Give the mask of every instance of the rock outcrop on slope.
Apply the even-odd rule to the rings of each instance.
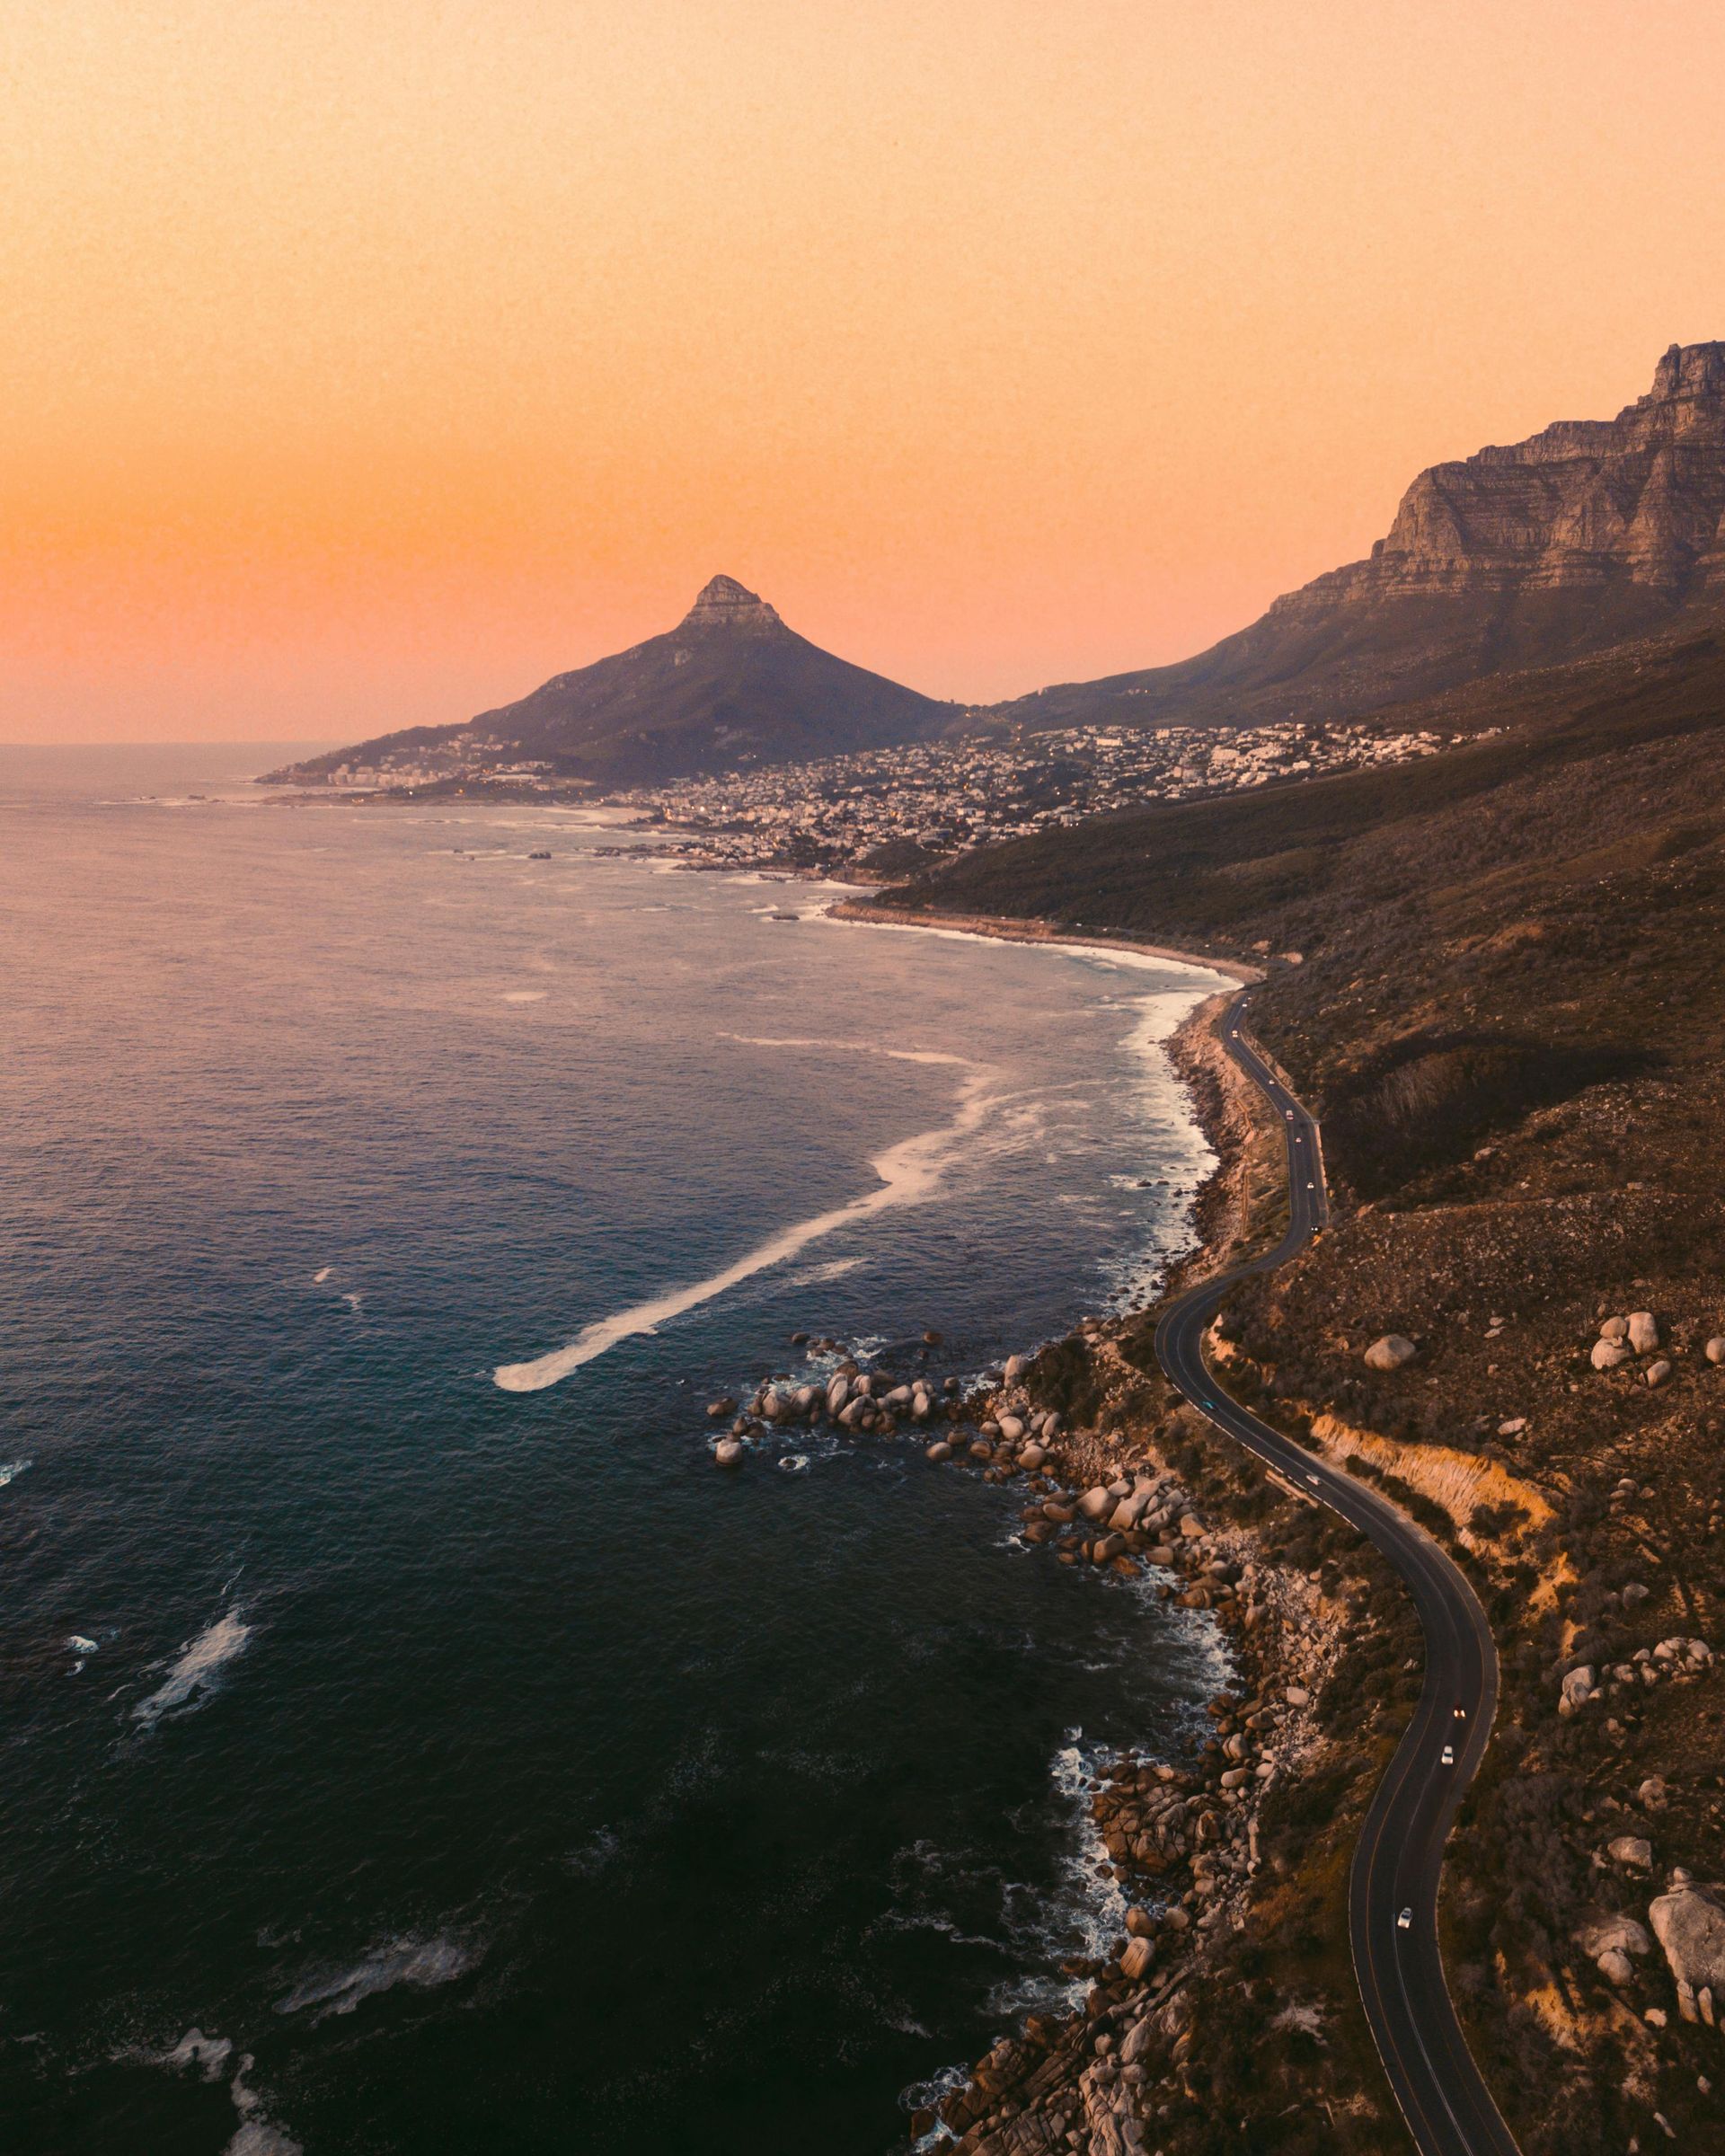
[[[1044,690],[1007,708],[1032,725],[1346,716],[1511,669],[1546,665],[1654,632],[1691,607],[1725,605],[1725,342],[1671,347],[1658,364],[1651,391],[1609,420],[1559,421],[1523,442],[1429,468],[1407,489],[1389,533],[1365,560],[1337,569],[1278,600],[1258,622],[1195,658],[1169,667]]]
[[[1725,2006],[1725,1904],[1717,1886],[1694,1883],[1685,1870],[1674,1874],[1669,1891],[1651,1901],[1648,1920],[1664,1952],[1676,1988],[1680,2016],[1686,2021],[1700,2018],[1713,2025]]]
[[[523,699],[455,726],[411,729],[338,751],[270,776],[288,782],[337,782],[355,774],[424,773],[533,762],[561,776],[614,785],[721,772],[751,763],[794,762],[925,738],[946,729],[954,709],[827,653],[788,628],[772,605],[728,576],[711,579],[677,628],[619,653],[553,678]]]

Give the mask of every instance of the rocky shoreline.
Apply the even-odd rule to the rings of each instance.
[[[1146,1352],[1146,1314],[1084,1320],[1068,1338],[1009,1362],[974,1390],[930,1372],[942,1336],[931,1330],[908,1352],[909,1372],[845,1356],[821,1382],[774,1377],[746,1399],[711,1402],[715,1462],[732,1470],[801,1429],[834,1428],[867,1442],[918,1439],[931,1466],[964,1471],[1022,1493],[1021,1535],[1056,1562],[1153,1580],[1162,1599],[1211,1618],[1234,1672],[1208,1707],[1210,1732],[1188,1757],[1126,1754],[1086,1782],[1084,1793],[1113,1884],[1128,1904],[1123,1931],[1100,1958],[1063,1963],[1060,1974],[1086,1986],[1081,2008],[1068,2014],[1032,2013],[971,2066],[963,2082],[912,2111],[907,2135],[916,2147],[977,2156],[1051,2156],[1073,2149],[1123,2156],[1178,2145],[1180,2119],[1208,2113],[1203,2023],[1218,1984],[1269,2011],[1279,2003],[1297,2036],[1315,2010],[1237,1971],[1253,1897],[1287,1876],[1289,1862],[1265,1834],[1265,1813],[1326,1747],[1316,1705],[1358,1610],[1309,1560],[1319,1512],[1304,1493],[1214,1441],[1203,1421],[1170,1392]],[[1199,1243],[1177,1269],[1183,1279],[1223,1267],[1260,1233],[1280,1151],[1212,1030],[1227,994],[1199,1005],[1169,1046],[1219,1163],[1195,1202]],[[906,921],[1028,941],[1075,941],[1008,923]],[[841,1354],[839,1342],[797,1334],[792,1343],[810,1358]],[[880,910],[839,906],[839,915],[880,923]],[[1132,945],[1148,954],[1209,966],[1188,954]]]
[[[1009,1368],[1006,1383],[983,1402],[978,1437],[965,1449],[997,1480],[1024,1477],[1024,1539],[1051,1548],[1057,1561],[1159,1577],[1158,1593],[1182,1608],[1210,1612],[1227,1643],[1235,1681],[1207,1704],[1213,1730],[1193,1760],[1126,1754],[1088,1785],[1089,1807],[1118,1886],[1129,1900],[1123,1933],[1101,1959],[1063,1965],[1063,1974],[1089,1981],[1083,2010],[1064,2019],[1033,2016],[977,2062],[965,2086],[910,2122],[913,2138],[1006,2156],[1071,2147],[1106,2152],[1144,2149],[1145,2099],[1163,2064],[1179,2071],[1195,2039],[1191,1983],[1213,1942],[1240,1930],[1248,1885],[1262,1868],[1260,1815],[1275,1781],[1297,1769],[1311,1739],[1310,1704],[1325,1657],[1309,1586],[1266,1561],[1252,1535],[1207,1518],[1149,1435],[1123,1427],[1062,1435]]]
[[[1212,1615],[1236,1674],[1208,1705],[1211,1733],[1190,1758],[1124,1754],[1085,1785],[1089,1808],[1114,1882],[1129,1902],[1123,1931],[1102,1958],[1063,1963],[1061,1975],[1088,1983],[1082,2010],[1064,2017],[1034,2013],[976,2063],[965,2083],[909,2118],[912,2141],[974,2156],[1031,2156],[1072,2148],[1128,2152],[1146,2149],[1144,2104],[1192,2054],[1195,1982],[1244,1928],[1247,1893],[1269,1860],[1260,1835],[1264,1804],[1318,1742],[1312,1705],[1337,1648],[1336,1621],[1317,1585],[1269,1553],[1252,1528],[1211,1515],[1171,1455],[1202,1427],[1187,1409],[1163,1418],[1144,1378],[1119,1352],[1130,1320],[1087,1320],[1073,1336],[1029,1358],[1015,1356],[990,1383],[966,1395],[957,1381],[840,1361],[825,1384],[773,1379],[746,1399],[710,1402],[714,1461],[731,1469],[803,1430],[835,1429],[880,1444],[916,1437],[932,1466],[957,1468],[1022,1492],[1021,1534],[1057,1562],[1154,1579],[1163,1600]],[[1073,1423],[1046,1395],[1071,1386],[1079,1367],[1108,1393],[1099,1414]],[[799,1336],[792,1344],[818,1356],[837,1342]],[[942,1342],[931,1332],[912,1357],[922,1364]]]

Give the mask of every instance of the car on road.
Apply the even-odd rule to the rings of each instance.
[[[1455,1753],[1453,1745],[1446,1744],[1442,1749],[1440,1763],[1444,1766],[1447,1767],[1455,1765]]]
[[[1319,1476],[1308,1473],[1306,1477],[1308,1483],[1314,1487],[1321,1487],[1321,1480]]]
[[[1398,1930],[1406,1931],[1411,1929],[1412,1913],[1411,1908],[1403,1908],[1397,1916],[1396,1924]]]
[[[1467,1718],[1465,1706],[1462,1703],[1457,1701],[1453,1710],[1453,1719],[1459,1722],[1464,1722]]]
[[[1314,1190],[1315,1188],[1315,1183],[1309,1180],[1306,1185],[1307,1190]]]
[[[1285,1111],[1286,1116],[1286,1119],[1294,1120],[1294,1112],[1291,1109]]]

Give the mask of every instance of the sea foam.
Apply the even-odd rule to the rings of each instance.
[[[186,1646],[158,1689],[132,1710],[132,1718],[152,1727],[163,1716],[212,1688],[221,1670],[243,1651],[254,1629],[243,1621],[237,1610],[230,1610]]]
[[[390,1940],[373,1948],[353,1967],[305,1978],[275,2005],[277,2012],[287,2015],[314,2007],[322,2010],[317,2018],[351,2013],[367,1998],[401,1984],[426,1990],[455,1981],[476,1966],[482,1956],[479,1949],[447,1934],[427,1939],[410,1934]]]
[[[786,1227],[718,1273],[591,1323],[565,1346],[533,1360],[497,1366],[493,1382],[502,1390],[526,1393],[553,1385],[626,1339],[655,1333],[660,1325],[717,1297],[757,1273],[790,1259],[814,1241],[893,1207],[922,1202],[933,1196],[962,1141],[980,1127],[1000,1099],[988,1090],[994,1072],[949,1055],[930,1051],[880,1050],[894,1059],[958,1065],[968,1072],[951,1122],[899,1142],[871,1160],[880,1186],[845,1205]],[[864,1045],[801,1040],[753,1044],[853,1049]]]
[[[802,1287],[823,1285],[837,1280],[855,1269],[865,1262],[864,1256],[858,1255],[825,1261],[809,1267],[792,1277],[786,1285],[791,1287]]]

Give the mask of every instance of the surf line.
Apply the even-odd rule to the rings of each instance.
[[[533,1392],[558,1383],[625,1339],[654,1334],[662,1324],[727,1292],[750,1277],[794,1257],[812,1242],[889,1209],[925,1200],[937,1190],[955,1144],[978,1129],[1004,1098],[988,1091],[994,1070],[972,1065],[961,1085],[958,1108],[951,1122],[901,1141],[871,1159],[880,1187],[840,1206],[789,1226],[708,1278],[637,1304],[588,1325],[569,1344],[533,1360],[497,1366],[492,1373],[494,1384],[509,1392]],[[863,1044],[799,1042],[794,1045],[855,1050]],[[924,1060],[904,1051],[880,1050],[899,1059]]]

